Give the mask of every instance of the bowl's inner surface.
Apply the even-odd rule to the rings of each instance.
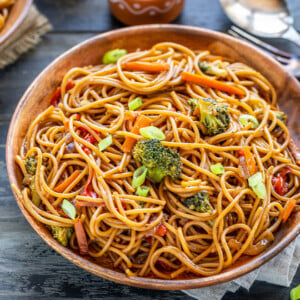
[[[297,100],[300,96],[300,88],[295,81],[277,64],[252,48],[221,34],[189,27],[167,25],[163,26],[133,27],[103,35],[95,38],[67,53],[48,67],[38,78],[24,96],[15,113],[8,136],[7,147],[7,163],[10,182],[21,186],[22,177],[20,171],[14,161],[14,157],[18,152],[29,125],[36,115],[49,106],[50,98],[67,71],[74,67],[100,64],[103,53],[109,50],[117,48],[126,48],[129,52],[138,49],[148,49],[156,43],[166,41],[180,43],[194,50],[207,49],[213,53],[231,58],[236,61],[243,62],[260,72],[270,80],[277,92],[279,105],[289,116],[289,128],[297,144],[300,145],[300,134],[297,116],[300,104]],[[149,280],[141,278],[129,279],[126,275],[108,271],[94,264],[90,264],[86,259],[79,257],[57,243],[42,226],[35,221],[24,209],[19,199],[16,199],[27,219],[43,238],[56,250],[73,262],[96,274],[109,279],[124,283],[142,287],[165,289],[179,289],[205,286],[219,283],[233,279],[255,268],[276,254],[282,247],[287,245],[299,233],[300,212],[294,214],[292,218],[280,228],[272,245],[263,253],[256,257],[244,257],[218,275],[207,278],[202,278],[195,280],[175,281],[171,283],[170,281],[154,280],[149,287]],[[106,261],[102,261],[101,265],[107,267]]]

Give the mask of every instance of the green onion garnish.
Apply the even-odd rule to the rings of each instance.
[[[113,143],[112,137],[110,134],[109,136],[105,138],[98,143],[98,147],[100,151],[102,151],[106,149],[108,147]]]
[[[127,54],[127,51],[124,49],[113,49],[115,50],[111,50],[105,53],[103,57],[103,64],[109,64],[117,62],[118,59],[123,56]]]
[[[136,191],[136,195],[137,195],[141,197],[147,197],[148,194],[150,189],[148,186],[139,186]]]
[[[300,298],[300,285],[298,285],[298,286],[292,289],[290,293],[290,299],[293,300],[299,300]]]
[[[252,128],[256,128],[260,125],[259,124],[257,120],[254,116],[250,115],[241,115],[239,119],[241,123],[243,126],[247,126],[249,122],[252,123],[251,129]]]
[[[140,129],[140,134],[144,137],[149,139],[153,139],[164,140],[165,138],[165,136],[163,132],[158,128],[154,126],[149,126]]]
[[[62,205],[62,209],[66,215],[67,215],[72,219],[74,220],[76,216],[76,209],[73,204],[68,201],[69,200],[64,199]]]
[[[145,167],[143,166],[134,171],[132,182],[132,186],[134,189],[142,185],[144,182],[145,181],[148,169]]]
[[[212,172],[217,175],[223,174],[225,171],[224,166],[220,163],[215,164],[210,166]]]
[[[248,179],[248,183],[250,187],[251,187],[253,191],[260,199],[264,199],[266,195],[266,188],[264,182],[263,184],[263,180],[261,172],[258,172],[249,178]]]
[[[142,98],[140,97],[135,98],[133,101],[132,101],[128,103],[129,109],[130,111],[134,111],[138,109],[141,105],[142,107]]]

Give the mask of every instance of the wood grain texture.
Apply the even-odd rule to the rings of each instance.
[[[87,299],[114,299],[118,298],[131,299],[192,299],[179,292],[170,292],[143,290],[119,285],[97,277],[75,266],[57,254],[38,237],[28,224],[18,208],[10,190],[5,169],[4,157],[5,153],[4,144],[0,144],[0,207],[1,211],[0,220],[0,299],[74,299],[78,298]],[[46,65],[60,54],[74,45],[92,36],[96,33],[123,26],[107,13],[106,0],[36,0],[39,9],[48,16],[55,27],[55,31],[47,35],[36,49],[23,56],[17,63],[0,72],[0,140],[5,141],[9,121],[17,103],[27,87]],[[230,23],[224,15],[217,0],[210,1],[208,5],[206,0],[187,0],[184,12],[176,22],[224,31],[229,27]],[[242,289],[235,293],[227,293],[222,300],[240,300],[251,299],[276,300],[289,299],[289,290],[300,283],[300,267],[290,288],[281,287],[261,282],[256,282],[249,291]],[[293,15],[298,17],[296,21],[297,28],[300,29],[300,1],[287,0],[294,3]],[[298,51],[291,44],[273,39],[273,43],[291,51]]]

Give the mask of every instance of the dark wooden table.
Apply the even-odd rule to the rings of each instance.
[[[22,94],[35,77],[56,57],[74,45],[99,33],[124,26],[110,15],[106,0],[35,0],[36,5],[50,20],[53,25],[54,30],[43,38],[42,42],[35,49],[24,55],[13,65],[0,72],[0,238],[0,299],[69,299],[80,298],[89,299],[93,298],[118,299],[192,299],[179,291],[174,292],[146,290],[116,284],[97,277],[75,266],[48,247],[39,237],[28,224],[18,208],[10,190],[5,167],[5,143],[7,131],[12,114]],[[186,7],[176,23],[203,27],[226,32],[231,23],[224,14],[217,0],[186,0]],[[291,287],[287,288],[273,285],[263,282],[256,281],[249,292],[241,287],[235,294],[228,292],[223,299],[249,299],[278,300],[289,299],[289,290],[300,283],[300,267]],[[289,5],[296,21],[296,26],[300,31],[300,0],[290,0]],[[299,49],[292,45],[283,41],[271,40],[276,45],[299,54]]]

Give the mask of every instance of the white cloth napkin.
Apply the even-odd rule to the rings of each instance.
[[[18,59],[20,55],[26,52],[31,49],[41,41],[41,36],[50,31],[52,27],[47,18],[38,11],[33,4],[28,14],[25,18],[23,22],[10,38],[3,43],[0,47],[0,69],[2,69],[9,64],[13,63]]]
[[[254,271],[235,280],[215,286],[189,290],[183,290],[183,292],[196,299],[201,300],[221,300],[227,291],[233,292],[237,291],[239,287],[243,287],[249,289],[255,280],[265,281],[270,283],[289,287],[300,263],[300,235],[298,238],[270,261]]]

